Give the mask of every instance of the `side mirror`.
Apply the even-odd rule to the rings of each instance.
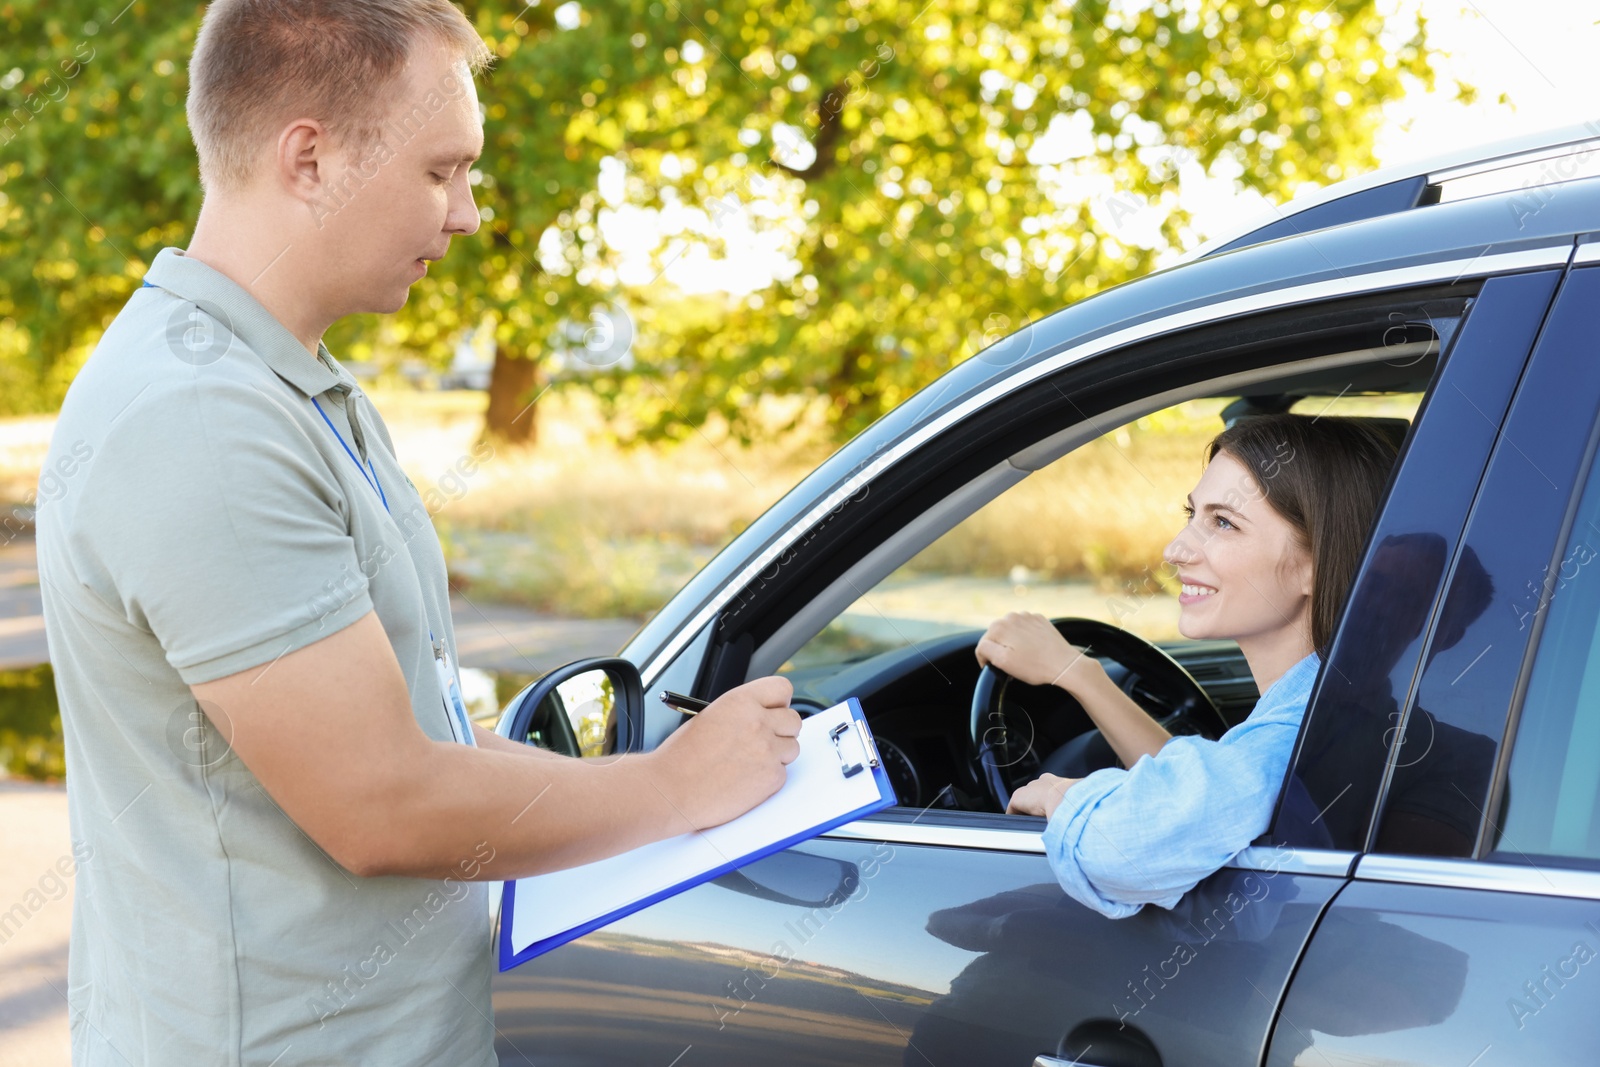
[[[615,657],[580,660],[551,671],[519,692],[506,706],[497,725],[497,733],[519,743],[532,744],[573,757],[603,755],[636,750],[642,735],[644,695],[639,673],[632,663]]]

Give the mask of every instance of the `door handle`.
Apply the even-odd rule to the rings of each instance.
[[[1090,1020],[1076,1027],[1061,1041],[1055,1052],[1037,1054],[1032,1067],[1162,1067],[1162,1059],[1147,1035],[1132,1026],[1124,1027],[1110,1020]]]

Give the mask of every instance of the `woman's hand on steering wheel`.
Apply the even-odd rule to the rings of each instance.
[[[1044,684],[1054,680],[1065,665],[1072,668],[1062,677],[1064,696],[1036,708],[1058,718],[1043,735],[1060,737],[1061,715],[1067,715],[1079,734],[1092,718],[1078,694],[1093,698],[1093,690],[1110,686],[1124,701],[1123,683],[1115,682],[1098,659],[1084,653],[1089,649],[1137,679],[1142,698],[1154,701],[1164,718],[1157,726],[1163,741],[1175,733],[1196,733],[1211,739],[1220,738],[1228,728],[1205,689],[1168,653],[1138,635],[1108,623],[1080,618],[1063,618],[1051,622],[1035,615],[1017,612],[993,624],[980,642],[977,658],[984,664],[974,688],[969,725],[969,756],[972,778],[997,812],[1007,811],[1012,792],[1031,786],[1043,772],[1064,771],[1077,763],[1069,741],[1042,758],[1034,747],[1042,732],[1019,706],[1007,709],[1007,690],[1013,683]],[[1050,762],[1063,754],[1074,759],[1074,764]],[[1052,637],[1041,632],[1040,623],[1057,632]],[[1147,719],[1149,711],[1133,703]]]
[[[1102,665],[1084,650],[1068,642],[1049,619],[1037,613],[1013,612],[992,623],[976,646],[977,659],[982,666],[993,666],[1025,684],[1034,685],[1062,684],[1069,692],[1079,691],[1097,669],[1103,672]]]

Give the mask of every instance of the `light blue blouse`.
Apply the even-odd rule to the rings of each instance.
[[[1052,871],[1069,896],[1112,918],[1128,917],[1150,902],[1171,909],[1188,889],[1219,869],[1267,829],[1321,661],[1314,652],[1291,667],[1260,698],[1249,716],[1214,742],[1195,736],[1174,736],[1154,755],[1142,756],[1130,769],[1110,768],[1095,771],[1070,788],[1047,824],[1044,839]]]

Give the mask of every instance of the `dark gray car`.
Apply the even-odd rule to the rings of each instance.
[[[561,703],[564,679],[605,668],[615,680],[611,745],[648,751],[681,720],[646,694],[667,688],[708,698],[752,677],[783,671],[803,712],[859,696],[903,803],[652,907],[499,976],[494,997],[501,1062],[551,1064],[1275,1065],[1591,1065],[1600,1061],[1600,574],[1600,242],[1600,179],[1569,179],[1600,146],[1595,130],[1572,129],[1338,186],[1269,225],[1038,321],[954,369],[843,448],[726,548],[633,638],[617,663],[564,667],[517,697],[500,723],[504,734],[574,752],[579,738]],[[1359,396],[1403,446],[1339,631],[1318,681],[1271,831],[1169,909],[1111,921],[1065,897],[1044,858],[1040,819],[1002,815],[1004,793],[1083,741],[1083,711],[1046,691],[978,683],[977,626],[956,610],[928,619],[898,608],[910,562],[1011,489],[1140,418],[1319,410]],[[1248,714],[1257,693],[1235,645],[1156,637],[1159,597],[1105,596],[1064,629],[1097,634],[1095,649],[1133,697],[1176,730],[1216,736]]]

